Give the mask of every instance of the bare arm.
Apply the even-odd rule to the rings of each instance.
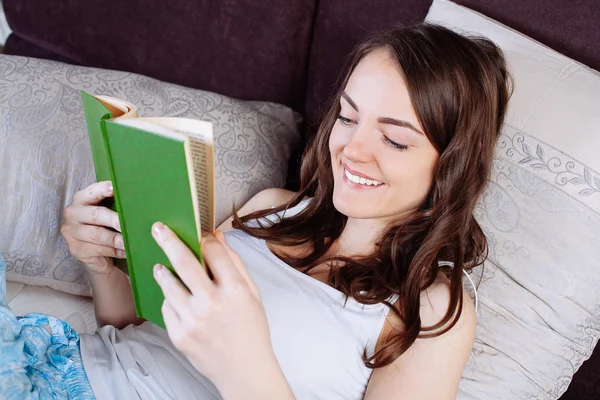
[[[460,380],[475,340],[476,318],[474,306],[467,294],[463,293],[464,298],[463,309],[456,325],[447,332],[437,337],[429,339],[417,339],[413,345],[403,354],[389,365],[374,371],[369,382],[365,397],[366,400],[414,399],[427,400],[452,400],[456,398]],[[421,317],[423,326],[430,326],[439,322],[446,311],[450,298],[449,284],[442,281],[437,281],[422,295],[421,306]]]
[[[122,328],[130,324],[138,324],[144,322],[142,318],[137,318],[131,289],[127,276],[114,265],[112,258],[125,258],[123,242],[117,212],[99,205],[102,200],[113,196],[112,187],[108,181],[93,184],[75,194],[72,202],[64,211],[64,223],[61,227],[61,233],[67,242],[71,254],[84,263],[92,288],[94,299],[94,307],[98,328],[107,325],[112,325],[118,328]]]
[[[109,274],[99,274],[92,272],[88,272],[94,297],[94,307],[97,325],[101,327],[105,325],[112,325],[119,329],[123,328],[130,324],[138,325],[147,320],[137,317],[132,292],[131,286],[126,274],[117,268],[114,268]]]

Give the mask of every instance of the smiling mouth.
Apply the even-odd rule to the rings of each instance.
[[[375,187],[383,185],[383,182],[377,181],[378,180],[367,179],[367,178],[352,174],[344,165],[344,174],[347,180],[353,183],[360,185],[371,187]]]

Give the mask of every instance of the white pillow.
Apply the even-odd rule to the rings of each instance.
[[[241,101],[217,94],[167,83],[132,73],[76,66],[40,59],[0,55],[0,208],[0,252],[7,261],[7,280],[33,285],[48,286],[54,289],[80,295],[91,295],[91,290],[82,266],[68,251],[66,243],[60,234],[63,207],[71,203],[73,193],[96,181],[79,91],[83,89],[92,94],[108,94],[137,104],[141,116],[176,116],[196,118],[212,122],[215,138],[216,219],[218,224],[230,215],[234,202],[239,206],[262,189],[285,186],[288,163],[292,150],[300,140],[293,111],[285,106],[263,102]]]
[[[600,121],[600,74],[476,12],[444,0],[435,0],[425,21],[441,24],[461,32],[487,36],[503,49],[516,85],[496,151],[491,181],[476,209],[476,215],[488,238],[490,253],[479,290],[480,304],[476,344],[460,385],[459,399],[557,399],[567,388],[576,370],[591,354],[598,340],[600,328]]]

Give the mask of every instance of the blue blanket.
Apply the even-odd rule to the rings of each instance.
[[[22,317],[16,317],[6,302],[6,263],[0,254],[0,391],[2,400],[49,399],[95,399],[83,367],[79,345],[79,336],[68,323],[47,315],[32,312]]]

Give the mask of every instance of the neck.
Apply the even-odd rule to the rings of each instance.
[[[347,222],[341,234],[332,247],[332,251],[337,255],[347,256],[349,257],[359,255],[371,254],[375,249],[375,245],[378,238],[384,228],[384,224],[380,221],[365,219],[358,219],[348,218]]]

